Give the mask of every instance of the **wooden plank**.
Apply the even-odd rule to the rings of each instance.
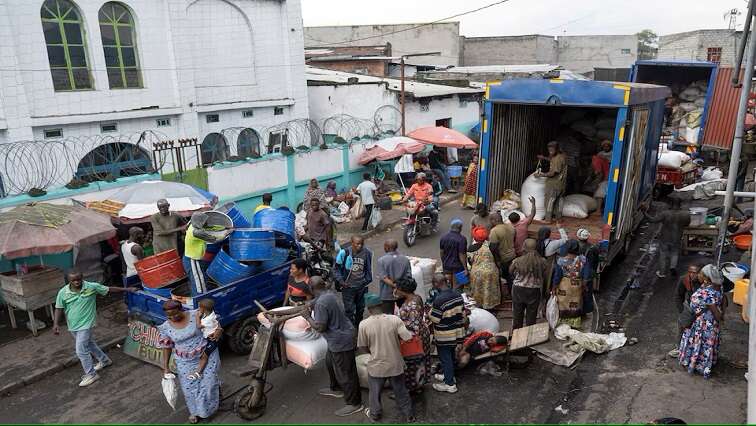
[[[27,273],[19,275],[14,271],[2,274],[0,274],[0,288],[24,297],[28,297],[45,292],[52,289],[58,289],[65,285],[65,280],[63,271],[57,268],[41,266],[34,269]]]
[[[28,297],[22,296],[6,290],[2,290],[3,297],[6,303],[16,308],[27,311],[34,310],[43,307],[43,306],[55,303],[56,297],[59,289],[55,288],[39,294],[33,295]]]
[[[541,343],[548,341],[549,337],[549,327],[548,323],[541,323],[517,329],[513,331],[511,340],[510,342],[509,351],[513,351]]]

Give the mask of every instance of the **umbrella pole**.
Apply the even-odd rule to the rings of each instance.
[[[398,178],[399,176],[400,183],[402,187],[404,193],[406,194],[406,187],[404,183],[402,178],[401,173],[397,173]]]

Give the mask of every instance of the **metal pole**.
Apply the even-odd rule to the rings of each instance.
[[[400,62],[400,70],[401,88],[400,93],[401,115],[401,132],[402,136],[406,136],[405,121],[405,58],[406,57],[402,56]]]
[[[734,68],[738,71],[742,66],[743,57],[745,50],[747,38],[745,35],[746,31],[744,31],[743,36],[737,48],[737,55],[735,59],[735,63]],[[753,16],[754,4],[754,0],[750,0],[747,13],[746,20],[744,24],[744,29],[750,28]],[[739,72],[736,72],[732,77],[732,81],[733,85],[739,85]]]
[[[751,273],[749,281],[748,294],[748,306],[749,328],[748,352],[747,401],[747,423],[752,424],[756,423],[756,278],[756,256],[753,255],[756,253],[756,238],[752,239],[751,254]],[[756,221],[754,223],[752,234],[756,237]],[[756,197],[754,197],[754,211],[756,211]]]
[[[744,83],[741,89],[735,134],[731,154],[725,198],[724,203],[724,209],[719,229],[717,264],[720,264],[727,231],[727,228],[734,199],[733,193],[735,188],[743,141],[745,119],[747,112],[748,102],[754,71],[754,57],[756,54],[756,44],[751,36],[751,43],[749,43],[743,80]],[[743,31],[744,42],[747,42],[750,35],[753,29],[753,21],[751,27]],[[734,72],[739,73],[737,69]]]

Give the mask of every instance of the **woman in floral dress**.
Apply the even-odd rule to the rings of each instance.
[[[217,411],[219,404],[219,393],[220,383],[219,376],[220,362],[218,350],[212,352],[204,369],[199,378],[190,378],[194,372],[198,371],[199,361],[207,343],[199,326],[197,311],[183,311],[182,305],[178,301],[170,300],[162,304],[168,320],[159,325],[159,346],[163,348],[163,374],[169,373],[168,361],[173,353],[177,369],[177,377],[180,383],[189,413],[189,423],[197,423],[200,418],[206,419],[210,417]],[[215,334],[209,337],[217,340],[223,331],[218,328]]]
[[[492,309],[501,303],[501,294],[500,273],[495,261],[493,254],[490,249],[488,240],[488,231],[483,227],[477,227],[472,232],[474,243],[468,250],[469,255],[472,260],[472,265],[470,269],[470,280],[469,285],[472,297],[478,306],[484,309]]]
[[[478,156],[474,155],[465,175],[464,190],[462,201],[462,207],[465,208],[475,209],[477,205],[477,194],[478,172]]]
[[[409,391],[414,393],[421,392],[424,385],[428,383],[431,370],[431,335],[425,313],[425,309],[422,298],[414,293],[417,285],[414,279],[405,279],[397,281],[394,293],[397,302],[402,305],[398,310],[397,314],[403,321],[407,329],[414,335],[419,335],[422,341],[424,356],[404,358],[406,364],[405,375],[406,385]]]
[[[690,308],[696,317],[690,328],[684,330],[679,347],[679,363],[692,374],[696,372],[703,375],[705,379],[709,379],[713,366],[717,363],[720,341],[720,325],[723,315],[724,296],[722,292],[723,277],[717,267],[710,264],[703,267],[699,275],[702,285],[690,298]]]

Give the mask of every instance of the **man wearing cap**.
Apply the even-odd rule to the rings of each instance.
[[[561,218],[561,207],[558,201],[563,196],[565,188],[567,171],[567,164],[565,155],[559,150],[559,142],[552,141],[547,144],[548,150],[548,157],[539,155],[538,160],[549,160],[549,171],[545,173],[537,172],[536,176],[547,178],[545,188],[545,197],[544,201],[546,209],[546,220],[550,221]]]
[[[424,203],[426,210],[431,216],[433,228],[436,228],[438,220],[438,212],[433,203],[433,186],[427,182],[425,173],[419,172],[421,173],[417,173],[415,183],[410,188],[402,199],[401,201],[405,202],[413,197],[417,203]]]
[[[178,251],[178,234],[187,228],[183,223],[183,219],[178,215],[170,211],[170,203],[165,199],[161,199],[157,201],[158,213],[153,214],[150,218],[150,222],[153,232],[153,237],[152,242],[154,254],[157,254],[174,249]]]
[[[466,255],[467,251],[467,240],[461,233],[463,226],[463,221],[459,218],[453,218],[450,224],[450,231],[440,239],[440,252],[442,263],[443,271],[455,288],[459,287],[457,280],[456,274],[463,272],[469,276],[469,269]]]
[[[358,353],[369,353],[370,357],[367,363],[369,394],[369,407],[365,412],[368,417],[374,421],[380,420],[382,414],[381,393],[386,381],[390,381],[398,407],[404,417],[403,422],[415,422],[412,400],[406,387],[404,374],[405,364],[401,352],[399,343],[400,339],[406,341],[412,339],[412,335],[398,316],[382,313],[382,301],[378,295],[370,293],[365,295],[365,304],[369,312],[370,316],[359,324],[357,344]]]
[[[597,246],[589,242],[591,235],[589,231],[581,227],[576,233],[579,252],[579,255],[585,256],[586,260],[586,265],[590,271],[590,275],[586,278],[586,285],[587,291],[584,291],[583,296],[583,315],[593,311],[593,280],[597,271],[599,260],[599,254]]]

